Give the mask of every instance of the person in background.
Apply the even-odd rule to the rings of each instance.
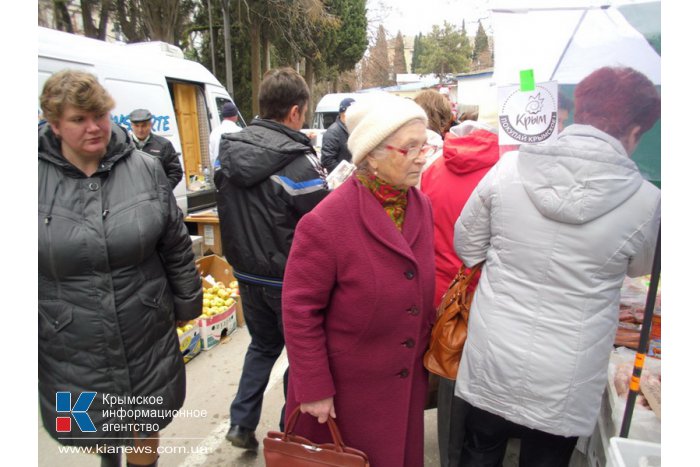
[[[260,419],[264,393],[273,367],[285,345],[282,324],[282,307],[281,302],[283,277],[297,222],[329,193],[325,183],[324,172],[308,137],[300,131],[304,121],[310,94],[304,79],[291,68],[272,69],[266,73],[260,87],[259,102],[261,119],[256,118],[243,131],[222,135],[220,150],[220,169],[215,171],[216,197],[221,229],[223,251],[239,283],[246,327],[252,339],[247,351],[237,392],[230,409],[230,429],[225,437],[234,446],[254,451],[258,446],[255,431]],[[284,387],[286,392],[288,374],[284,373]],[[285,412],[283,406],[281,420]]]
[[[109,116],[115,102],[94,76],[84,71],[66,70],[55,73],[46,81],[39,100],[47,123],[39,129],[38,150],[38,365],[40,408],[45,429],[61,444],[115,450],[102,456],[102,467],[121,466],[120,445],[132,447],[127,456],[127,466],[157,466],[158,431],[166,427],[185,400],[186,375],[175,324],[196,318],[201,312],[203,291],[200,277],[195,267],[192,243],[160,163],[135,148],[125,129],[113,123]],[[87,419],[76,417],[77,407],[87,407]],[[121,410],[136,411],[139,415],[119,416]],[[137,402],[115,402],[110,395]]]
[[[479,121],[479,105],[459,104],[458,108],[459,112],[459,116],[457,119],[456,124],[458,124],[467,121]],[[497,126],[491,125],[495,128]]]
[[[425,170],[442,154],[443,140],[444,136],[450,127],[452,116],[450,104],[448,96],[433,89],[424,90],[417,94],[414,100],[425,112],[428,118],[428,143],[437,146],[438,150],[427,160],[423,170]]]
[[[302,413],[294,432],[318,443],[331,442],[328,428],[320,424],[335,416],[346,445],[365,451],[372,467],[423,466],[423,424],[428,378],[422,359],[428,345],[435,312],[432,302],[434,290],[434,255],[431,208],[428,199],[415,188],[426,160],[436,148],[426,143],[426,114],[413,100],[392,96],[355,103],[348,111],[349,146],[357,171],[300,221],[296,231],[284,279],[283,296],[283,317],[290,371],[287,412],[299,406]]]
[[[356,101],[352,98],[344,98],[339,105],[339,114],[335,121],[323,135],[321,153],[321,163],[327,171],[329,175],[342,160],[351,161],[351,155],[347,147],[348,131],[346,124],[346,110]]]
[[[468,430],[465,466],[500,466],[510,437],[520,438],[520,466],[567,466],[578,436],[590,436],[594,430],[607,378],[608,361],[617,329],[621,285],[625,276],[634,277],[650,273],[660,221],[660,190],[643,178],[631,157],[643,134],[660,118],[661,98],[649,79],[634,69],[605,67],[594,71],[577,85],[574,95],[574,122],[556,139],[541,145],[521,145],[519,151],[504,154],[471,194],[455,226],[454,249],[468,268],[485,261],[469,316],[469,332],[458,373],[455,393],[469,405],[464,424]]]
[[[215,169],[219,168],[220,164],[218,160],[219,154],[220,143],[222,135],[228,133],[235,133],[241,131],[241,127],[237,124],[238,118],[238,110],[235,104],[231,102],[225,102],[222,108],[221,115],[221,124],[211,132],[209,140],[209,146],[211,167]]]
[[[557,119],[558,129],[558,133],[561,133],[563,131],[565,122],[568,120],[571,113],[573,109],[573,103],[571,99],[561,92],[558,92],[558,115]]]
[[[183,170],[178,158],[178,154],[170,141],[163,137],[156,135],[152,132],[152,120],[153,116],[149,110],[145,109],[135,109],[130,113],[129,117],[131,124],[131,136],[137,148],[152,156],[158,158],[161,163],[166,175],[171,188],[174,189],[179,183],[183,176]]]
[[[462,264],[454,249],[454,226],[468,198],[478,183],[499,159],[498,135],[495,127],[496,121],[495,109],[482,109],[482,120],[478,122],[474,121],[465,121],[451,128],[445,138],[442,155],[422,175],[421,190],[430,200],[433,208],[434,222],[436,269],[436,284],[433,304],[437,309],[443,296]],[[439,377],[439,383],[437,404],[438,414],[438,443],[442,465],[461,465],[459,461],[466,433],[462,422],[465,415],[465,402],[454,396],[454,381]]]

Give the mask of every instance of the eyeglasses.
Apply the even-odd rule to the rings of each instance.
[[[437,151],[438,147],[434,145],[429,144],[425,144],[421,146],[417,146],[406,149],[400,148],[393,146],[389,145],[385,145],[384,148],[397,151],[406,157],[414,159],[420,155],[427,158],[433,155]]]

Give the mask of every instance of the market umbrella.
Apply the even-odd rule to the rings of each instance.
[[[630,6],[630,1],[603,2],[583,1],[567,2],[564,7],[551,1],[496,1],[496,6],[492,9],[495,41],[494,58],[495,65],[493,80],[499,85],[518,83],[520,70],[533,69],[538,81],[555,80],[562,84],[576,84],[593,71],[604,66],[618,66],[631,67],[646,75],[655,85],[660,85],[660,57],[641,32],[631,25],[618,7]],[[657,4],[661,2],[645,2]]]

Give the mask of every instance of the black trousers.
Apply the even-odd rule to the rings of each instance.
[[[517,438],[521,440],[520,446],[519,467],[567,467],[577,442],[578,437],[566,437],[555,435],[516,424],[496,415],[473,406],[463,401],[466,413],[465,424],[466,432],[465,441],[458,464],[449,464],[463,467],[498,467],[502,466],[509,438]]]
[[[247,350],[237,393],[230,407],[230,418],[231,426],[239,425],[250,430],[255,430],[260,420],[264,393],[268,383],[272,369],[284,347],[284,340],[281,309],[281,288],[248,284],[239,282],[240,292],[243,305],[243,312],[246,324],[251,340]],[[288,379],[288,368],[284,375],[284,394],[286,399]],[[280,427],[282,430],[284,418],[284,406],[283,404],[280,421]]]

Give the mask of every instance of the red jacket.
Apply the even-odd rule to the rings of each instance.
[[[338,425],[347,445],[365,451],[373,467],[423,466],[423,423],[428,377],[421,360],[428,346],[435,311],[432,305],[434,283],[434,251],[430,202],[420,191],[414,188],[409,189],[403,232],[398,230],[369,190],[352,177],[303,217],[297,227],[285,273],[282,295],[284,332],[290,368],[286,413],[290,414],[299,404],[334,397]],[[327,426],[319,424],[315,418],[302,413],[294,432],[317,443],[331,441]]]
[[[442,156],[437,160],[422,174],[421,189],[430,199],[434,210],[436,267],[436,283],[434,301],[434,307],[438,306],[443,295],[462,263],[455,253],[453,243],[454,225],[473,190],[482,178],[499,159],[498,135],[484,129],[474,129],[464,136],[457,136],[452,132],[447,134],[444,143]]]

